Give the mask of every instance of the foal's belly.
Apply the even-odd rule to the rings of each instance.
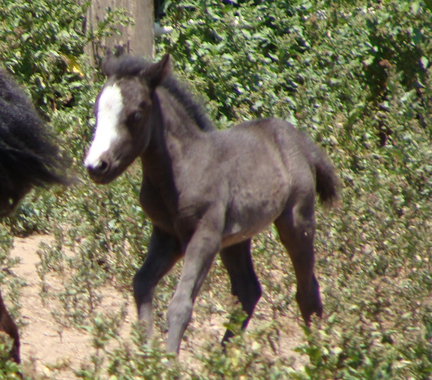
[[[272,223],[270,221],[267,225],[263,225],[259,228],[253,229],[246,231],[242,230],[238,232],[234,232],[227,234],[224,235],[222,241],[222,248],[228,247],[241,242],[247,240],[251,238],[263,230],[269,225]],[[239,226],[234,226],[234,231],[237,227],[241,227]]]
[[[284,199],[278,199],[276,200],[269,200],[264,202],[258,207],[246,207],[242,209],[236,208],[230,208],[227,213],[222,239],[222,246],[225,247],[244,241],[251,238],[272,224],[282,212],[284,208],[286,200]]]

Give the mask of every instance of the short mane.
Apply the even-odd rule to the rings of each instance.
[[[178,81],[172,73],[164,79],[160,85],[166,89],[184,108],[188,114],[197,124],[200,129],[204,131],[208,131],[215,130],[210,120],[207,116],[203,105],[196,101],[186,86]],[[141,57],[127,55],[123,55],[116,57],[109,55],[104,60],[102,64],[103,71],[108,77],[115,75],[118,77],[135,76],[150,66],[151,62]]]
[[[151,63],[142,57],[137,56],[123,55],[118,57],[108,54],[105,58],[102,63],[102,69],[105,74],[109,77],[116,75],[117,77],[134,76],[138,75],[142,71],[149,67]]]

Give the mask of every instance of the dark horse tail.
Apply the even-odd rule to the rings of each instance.
[[[67,184],[68,180],[65,174],[64,160],[60,155],[58,147],[54,142],[54,136],[48,131],[47,127],[35,110],[32,104],[24,92],[11,78],[6,72],[0,69],[0,216],[9,214],[32,187],[56,184]]]
[[[328,204],[330,205],[334,204],[338,197],[339,180],[337,177],[334,166],[330,161],[327,156],[322,149],[315,144],[312,143],[313,145],[312,163],[315,170],[316,178],[316,191],[318,194],[320,199],[324,204]]]

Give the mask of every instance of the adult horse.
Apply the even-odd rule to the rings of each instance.
[[[14,82],[6,72],[0,69],[0,217],[9,215],[25,195],[34,187],[55,184],[66,184],[67,180],[64,174],[64,167],[56,145],[52,141],[52,137],[48,132],[44,123],[34,109],[30,101],[25,94]],[[14,322],[7,311],[0,293],[0,330],[5,332],[14,339],[10,357],[18,363],[20,362],[19,348],[20,346],[18,330]]]
[[[140,201],[143,209],[154,225],[145,262],[134,278],[133,284],[139,319],[145,321],[151,333],[152,318],[152,300],[156,285],[180,258],[184,257],[183,272],[168,311],[169,328],[167,350],[178,354],[182,337],[191,317],[194,301],[218,251],[230,277],[233,295],[237,296],[247,316],[242,324],[245,328],[261,295],[261,288],[253,268],[250,250],[252,237],[274,222],[293,263],[297,281],[297,298],[304,321],[309,324],[313,313],[323,315],[318,283],[314,274],[314,249],[313,244],[315,228],[314,205],[316,191],[323,202],[332,202],[337,197],[334,168],[320,149],[289,123],[276,119],[266,119],[246,122],[224,131],[214,130],[201,108],[171,75],[170,60],[168,54],[158,63],[150,64],[141,58],[122,55],[118,57],[108,56],[102,67],[108,79],[97,98],[95,106],[96,126],[94,138],[84,162],[91,178],[97,183],[106,184],[118,177],[137,157],[141,158],[143,173]],[[223,343],[232,336],[232,331],[226,330]]]

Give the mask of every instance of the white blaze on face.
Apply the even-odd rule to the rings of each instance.
[[[102,154],[110,150],[113,144],[120,137],[119,122],[120,114],[123,108],[123,100],[120,88],[115,84],[105,87],[101,95],[100,95],[98,103],[97,120],[94,138],[85,160],[84,165],[87,167],[97,167],[100,161],[100,158]]]

